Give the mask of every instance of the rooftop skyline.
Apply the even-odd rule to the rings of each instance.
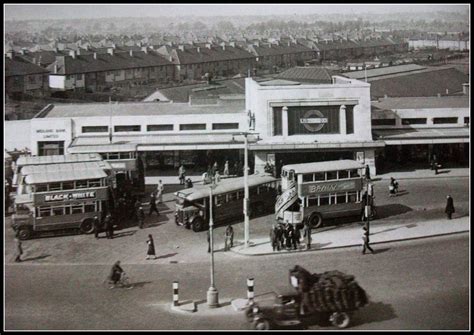
[[[412,5],[386,4],[349,4],[345,5],[321,4],[310,5],[306,4],[201,4],[163,4],[157,5],[143,4],[36,4],[4,4],[4,20],[33,20],[91,18],[129,17],[192,16],[227,16],[250,15],[297,15],[320,14],[361,14],[365,13],[384,14],[399,12],[427,12],[444,11],[467,12],[470,4],[416,4]]]

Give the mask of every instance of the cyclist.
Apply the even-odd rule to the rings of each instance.
[[[124,274],[124,270],[122,269],[120,265],[120,261],[117,261],[113,266],[111,270],[110,277],[110,281],[113,282],[114,286],[120,281],[123,274]]]

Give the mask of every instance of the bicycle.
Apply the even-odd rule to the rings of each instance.
[[[124,272],[122,272],[119,281],[116,282],[118,283],[114,283],[110,278],[106,278],[104,281],[104,285],[110,289],[117,288],[131,289],[135,286],[130,282],[130,277]]]

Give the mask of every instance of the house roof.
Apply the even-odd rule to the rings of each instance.
[[[83,117],[106,116],[147,116],[193,114],[223,114],[245,112],[244,106],[232,104],[197,106],[186,103],[167,103],[145,102],[131,102],[129,103],[111,103],[59,104],[54,104],[48,113],[44,118],[65,117]]]
[[[330,72],[326,68],[322,67],[293,67],[274,76],[276,78],[290,80],[295,80],[306,81],[314,83],[328,84],[332,83],[332,78]]]
[[[234,47],[225,45],[225,47],[219,46],[220,47],[215,46],[205,47],[207,46],[198,47],[190,46],[192,47],[186,47],[182,50],[178,48],[173,48],[172,52],[175,56],[176,60],[178,64],[190,64],[223,61],[235,60],[249,58],[254,58],[254,55],[240,47]]]
[[[259,46],[253,45],[248,48],[255,56],[262,56],[260,57],[290,54],[306,52],[315,52],[312,49],[303,45],[299,44],[292,43],[289,45],[286,43],[280,43],[279,45],[273,44],[269,45],[259,44]]]
[[[58,68],[56,73],[62,75],[83,73],[108,71],[159,66],[167,65],[171,65],[172,63],[159,54],[152,51],[145,52],[143,51],[134,51],[132,56],[127,52],[122,52],[114,53],[114,55],[106,54],[97,54],[97,59],[94,59],[94,55],[76,55],[76,59],[71,56],[63,56],[57,57],[56,61],[47,67],[54,75],[54,66],[57,64]]]
[[[49,73],[49,71],[39,66],[29,62],[24,59],[20,57],[15,56],[11,59],[5,56],[5,77],[14,76],[22,76],[34,74],[44,74]]]
[[[372,106],[378,109],[384,110],[409,109],[424,109],[447,108],[469,108],[469,96],[465,95],[466,96],[454,96],[432,97],[409,97],[387,98],[381,99],[375,102],[372,102]]]
[[[354,71],[341,73],[341,75],[352,79],[364,79],[367,75],[367,78],[371,78],[388,75],[389,74],[402,73],[419,70],[425,69],[426,67],[414,64],[405,64],[407,65],[402,65],[383,67],[374,69],[370,69],[358,71]]]
[[[469,76],[465,74],[453,67],[444,67],[440,68],[429,68],[424,70],[385,76],[374,78],[368,80],[371,86],[371,97],[374,98],[384,97],[386,95],[390,97],[425,97],[441,95],[447,95],[461,92],[463,88],[463,84],[469,82]]]

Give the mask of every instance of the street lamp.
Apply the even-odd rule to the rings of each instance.
[[[244,207],[244,243],[246,249],[249,245],[249,196],[248,173],[248,139],[247,137],[248,133],[244,133],[244,143],[245,147],[244,154]]]
[[[211,254],[211,283],[209,288],[207,292],[207,303],[210,308],[215,308],[219,306],[218,299],[218,292],[215,287],[214,274],[214,260],[213,237],[213,198],[212,191],[215,186],[215,178],[212,176],[211,178],[212,182],[210,186],[210,195],[209,199],[210,203],[209,208],[209,234]]]

